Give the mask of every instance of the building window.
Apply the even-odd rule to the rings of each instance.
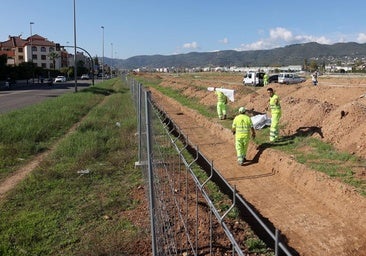
[[[41,60],[46,60],[46,55],[41,55]]]
[[[18,51],[19,52],[23,52],[23,48],[20,48],[19,46]]]
[[[43,68],[47,68],[47,67],[46,63],[42,63],[41,66]]]
[[[53,52],[54,50],[53,46],[52,48],[51,46],[49,49],[50,52]]]
[[[37,55],[35,54],[33,54],[32,57],[33,60],[37,60]]]
[[[46,52],[46,47],[41,47],[41,52]]]
[[[37,51],[37,47],[36,46],[32,46],[32,52]]]
[[[53,63],[50,63],[50,68],[53,69],[54,68]]]
[[[18,60],[23,60],[24,58],[24,56],[20,55],[18,56]]]

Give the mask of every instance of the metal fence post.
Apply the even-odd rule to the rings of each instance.
[[[148,168],[149,186],[149,190],[150,212],[151,226],[152,246],[152,250],[153,256],[157,255],[156,252],[156,247],[155,224],[155,214],[154,191],[154,181],[153,177],[152,158],[152,145],[151,120],[151,112],[150,107],[151,95],[150,91],[145,91],[145,97],[146,103],[145,101],[146,123],[147,145],[147,160]]]
[[[139,138],[138,151],[138,162],[141,163],[142,159],[142,140],[141,142],[142,128],[141,126],[142,122],[142,116],[141,112],[142,104],[141,100],[142,86],[143,85],[139,84],[137,85],[138,101],[138,112],[137,110],[138,116],[138,134]]]

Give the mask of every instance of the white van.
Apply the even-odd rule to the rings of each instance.
[[[263,86],[263,78],[265,74],[264,72],[249,72],[245,74],[243,78],[243,84],[246,85],[259,86]]]

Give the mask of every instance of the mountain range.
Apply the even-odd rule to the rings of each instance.
[[[235,66],[239,67],[262,66],[276,66],[299,65],[303,65],[305,61],[309,62],[313,60],[317,62],[318,65],[323,64],[327,65],[340,63],[347,64],[352,63],[356,60],[365,60],[366,56],[366,44],[361,44],[352,42],[346,43],[338,43],[329,45],[311,42],[302,44],[295,44],[283,47],[266,50],[258,50],[242,51],[228,50],[212,52],[192,52],[184,54],[168,55],[144,55],[136,56],[126,59],[116,59],[104,58],[105,63],[119,69],[152,68],[160,68],[169,67],[181,68],[212,67],[226,67]]]

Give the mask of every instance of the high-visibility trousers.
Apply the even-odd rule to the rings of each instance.
[[[272,142],[278,139],[279,135],[279,121],[281,117],[281,112],[272,112],[271,115],[270,135],[269,138],[271,142]]]
[[[249,134],[247,137],[235,138],[235,147],[237,155],[237,161],[240,163],[242,163],[244,159],[245,157],[246,159],[246,155],[250,139]]]
[[[217,105],[217,113],[219,118],[222,119],[225,114],[226,116],[226,104],[223,102],[218,102]]]

